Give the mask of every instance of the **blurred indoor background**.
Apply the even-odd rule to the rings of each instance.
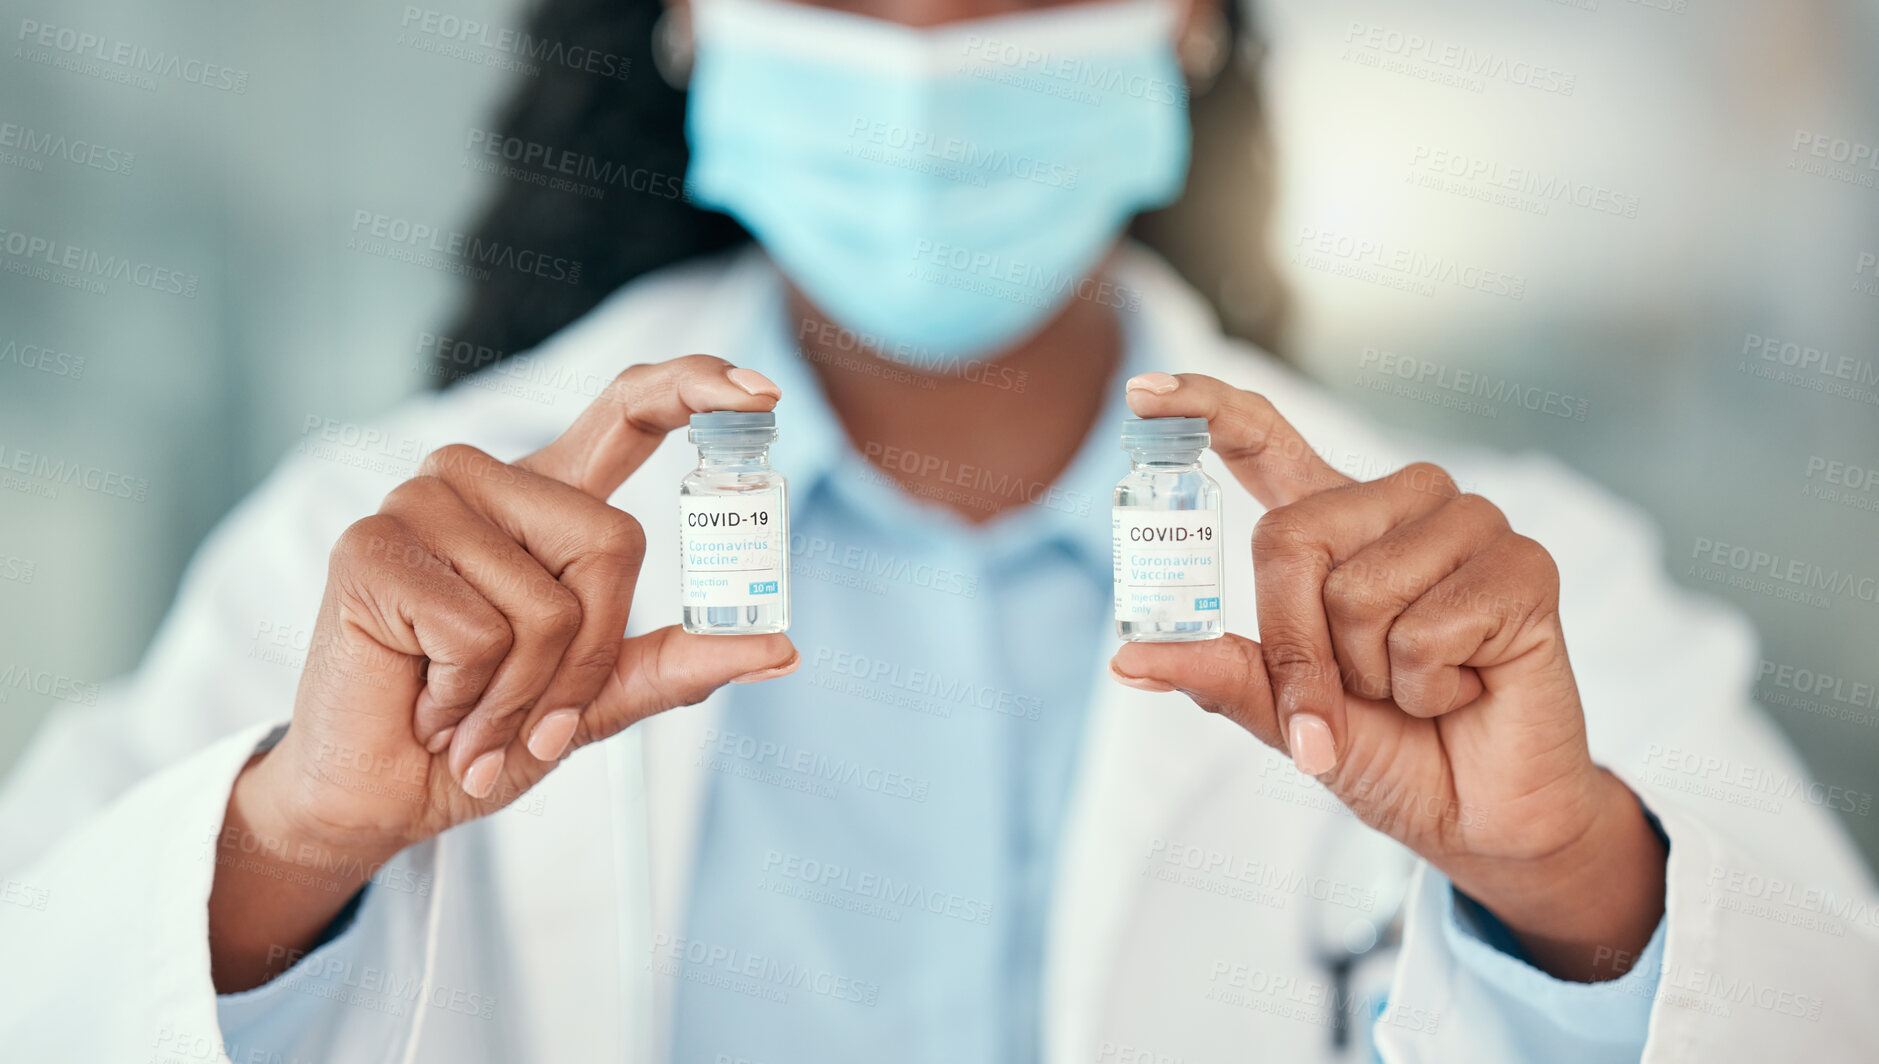
[[[1760,697],[1823,781],[1866,794],[1879,789],[1879,473],[1879,375],[1879,4],[1807,0],[1257,0],[1281,180],[1273,247],[1292,288],[1288,357],[1381,420],[1437,437],[1551,451],[1655,516],[1664,559],[1678,581],[1724,597],[1753,618],[1764,642]],[[452,275],[348,248],[358,210],[449,228],[466,228],[491,179],[471,170],[469,144],[512,79],[499,51],[422,28],[445,18],[519,26],[524,5],[485,0],[244,5],[145,0],[6,0],[0,75],[0,597],[0,773],[48,708],[134,666],[172,597],[180,571],[207,531],[286,453],[334,425],[360,425],[427,383],[420,338],[442,325],[455,293]],[[114,80],[74,59],[44,27],[179,55],[190,73]],[[1802,593],[1712,560],[1737,547],[1849,577],[1843,587]],[[75,285],[44,263],[44,246],[130,260],[130,276]],[[1842,813],[1870,855],[1879,855],[1879,825],[1869,806]],[[1452,263],[1470,285],[1391,269],[1404,258]]]

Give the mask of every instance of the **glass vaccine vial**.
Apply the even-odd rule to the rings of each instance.
[[[1191,641],[1217,638],[1225,633],[1221,604],[1223,571],[1220,486],[1200,468],[1200,455],[1210,442],[1207,420],[1199,418],[1126,419],[1121,432],[1121,446],[1130,456],[1131,470],[1115,488],[1112,514],[1115,608],[1118,635],[1125,641]]]
[[[680,482],[680,556],[682,623],[685,631],[703,634],[757,634],[785,632],[789,618],[787,497],[785,478],[770,467],[768,451],[776,436],[774,413],[721,411],[691,415],[688,438],[698,449],[699,465]]]

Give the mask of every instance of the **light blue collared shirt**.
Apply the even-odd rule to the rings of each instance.
[[[674,1061],[988,1061],[1031,1064],[1040,1058],[1040,987],[1054,866],[1096,674],[1113,645],[1108,499],[1127,466],[1116,437],[1126,411],[1119,380],[1175,359],[1145,350],[1139,321],[1127,315],[1124,364],[1093,431],[1055,485],[1021,483],[1000,469],[942,465],[940,478],[1028,501],[979,526],[900,489],[848,441],[785,331],[779,290],[746,348],[726,353],[782,385],[773,463],[790,480],[792,631],[804,663],[791,677],[734,689],[705,753],[711,769],[685,935],[693,942],[803,973],[789,991],[741,979],[679,979],[675,992]],[[1546,1060],[1637,1060],[1663,960],[1663,926],[1624,979],[1593,986],[1556,981],[1521,961],[1492,922],[1453,903],[1444,906],[1445,938],[1461,964],[1495,985],[1505,1017]],[[224,1039],[255,1047],[287,1044],[306,1011],[279,981],[221,1000]],[[344,927],[300,965],[341,962],[358,948],[356,927]],[[930,460],[863,445],[884,465]]]
[[[1119,381],[1159,366],[1135,317],[1125,316],[1125,361],[1092,432],[1054,487],[1011,485],[1036,501],[978,526],[896,487],[844,437],[813,376],[784,334],[781,302],[757,320],[776,323],[737,357],[782,386],[774,464],[792,479],[792,633],[805,661],[796,675],[736,691],[725,711],[694,877],[689,939],[865,985],[867,998],[799,991],[771,1002],[696,980],[678,987],[674,1060],[853,1061],[886,1059],[1031,1063],[1040,1059],[1040,979],[1052,874],[1096,671],[1113,646],[1109,497],[1128,465],[1117,438],[1127,411]],[[1537,1037],[1569,1058],[1577,1045],[1613,1060],[1641,1056],[1662,949],[1662,929],[1626,979],[1593,986],[1557,981],[1493,945],[1493,920],[1462,921],[1451,903],[1445,926],[1464,963],[1495,978]],[[841,764],[915,781],[917,799],[845,783],[814,791],[795,789],[797,773],[742,772],[738,749],[775,751],[776,766]],[[1002,469],[943,471],[956,482],[1003,484]],[[888,467],[927,457],[875,454]],[[1556,1030],[1583,1032],[1585,1040],[1554,1041]]]

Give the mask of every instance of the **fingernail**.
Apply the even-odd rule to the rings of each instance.
[[[1155,693],[1167,693],[1176,690],[1173,686],[1162,681],[1149,678],[1132,676],[1121,672],[1116,666],[1112,660],[1107,668],[1116,681],[1132,688]]]
[[[1307,775],[1316,776],[1329,771],[1336,765],[1336,753],[1333,737],[1327,723],[1319,717],[1311,714],[1300,713],[1293,716],[1289,726],[1289,748],[1297,769]]]
[[[486,797],[492,790],[504,763],[505,755],[502,750],[489,752],[477,758],[465,773],[462,782],[463,789],[471,798],[481,799]]]
[[[1179,388],[1179,380],[1170,374],[1159,372],[1151,372],[1131,377],[1126,384],[1126,390],[1142,390],[1159,395],[1165,395]]]
[[[738,367],[728,370],[727,377],[731,382],[752,395],[759,395],[774,398],[780,398],[780,387],[764,375],[752,369]]]
[[[789,674],[795,671],[800,663],[800,653],[798,652],[788,661],[782,665],[750,672],[731,679],[730,683],[742,684],[759,682]]]
[[[579,709],[566,709],[549,713],[538,722],[528,742],[527,747],[531,755],[541,761],[556,761],[565,751],[572,738],[579,720]]]
[[[445,728],[435,734],[427,745],[427,750],[433,754],[438,753],[445,749],[454,735],[456,729],[454,725]]]

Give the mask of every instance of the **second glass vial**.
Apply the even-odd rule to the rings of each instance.
[[[1114,612],[1118,634],[1124,641],[1191,641],[1218,638],[1225,632],[1221,601],[1223,577],[1221,490],[1217,482],[1200,470],[1200,455],[1210,441],[1207,420],[1199,418],[1126,419],[1120,441],[1131,460],[1131,472],[1117,484],[1113,499]]]
[[[721,411],[691,415],[688,439],[698,447],[699,465],[680,484],[680,555],[682,622],[685,631],[703,634],[757,634],[785,632],[789,621],[788,551],[789,542],[786,480],[769,465],[768,448],[777,439],[773,413]]]

